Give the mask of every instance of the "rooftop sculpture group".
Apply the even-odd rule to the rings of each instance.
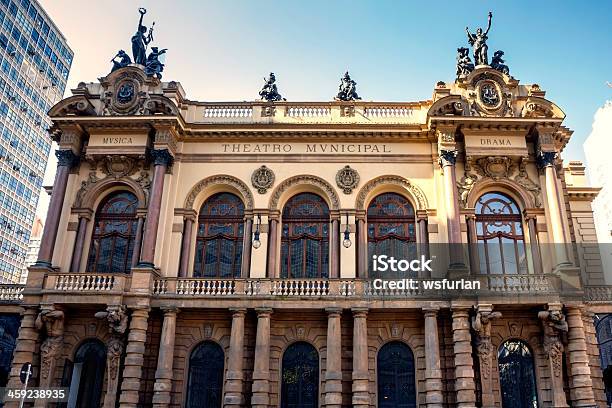
[[[151,51],[148,56],[146,55],[147,47],[153,40],[153,33],[155,22],[152,23],[150,29],[143,25],[143,18],[147,11],[145,8],[139,8],[138,11],[140,15],[137,31],[131,38],[133,63],[143,66],[147,76],[161,79],[164,65],[158,58],[168,50],[152,46]],[[127,66],[132,63],[132,60],[124,50],[119,50],[115,57],[110,61],[114,64],[111,72]]]
[[[486,31],[478,27],[475,33],[471,33],[468,27],[465,28],[468,38],[468,43],[472,46],[473,50],[474,63],[471,61],[468,48],[463,47],[457,48],[457,68],[456,73],[457,77],[465,76],[474,70],[475,66],[489,66],[488,57],[488,47],[487,42],[492,20],[492,12],[488,12],[488,23]],[[509,69],[502,57],[505,53],[499,49],[494,54],[490,67],[503,73],[509,76]]]
[[[341,82],[339,87],[339,91],[336,97],[337,100],[344,101],[348,101],[359,100],[361,99],[358,95],[356,91],[356,82],[352,79],[347,71],[341,79]]]

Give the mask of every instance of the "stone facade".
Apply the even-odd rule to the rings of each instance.
[[[451,84],[437,83],[431,100],[402,103],[345,101],[301,103],[291,102],[206,103],[188,100],[180,84],[146,77],[139,66],[130,66],[114,71],[98,83],[80,84],[69,97],[51,109],[52,135],[59,145],[59,166],[38,261],[31,269],[23,294],[11,295],[17,288],[2,288],[8,297],[20,298],[23,317],[9,385],[17,385],[20,365],[31,360],[35,368],[32,384],[61,385],[79,375],[66,364],[80,364],[80,346],[95,338],[106,352],[99,402],[105,407],[169,407],[196,406],[189,395],[197,386],[225,407],[286,407],[283,384],[290,380],[288,349],[297,344],[316,353],[310,392],[296,396],[326,407],[381,407],[383,349],[398,344],[394,352],[412,356],[403,373],[414,380],[410,396],[419,407],[502,407],[502,387],[509,386],[500,369],[507,341],[523,346],[534,369],[534,397],[540,407],[606,406],[592,314],[610,311],[612,300],[597,259],[590,203],[599,190],[586,186],[578,164],[563,168],[559,156],[572,132],[562,125],[565,116],[537,85],[520,85],[515,78],[482,66]],[[457,297],[415,289],[407,293],[376,288],[368,277],[368,205],[383,192],[403,196],[414,209],[415,243],[435,260],[433,272],[419,274],[415,280],[469,279],[481,283],[481,291]],[[280,259],[285,204],[298,193],[316,193],[329,208],[329,275],[321,278],[285,278]],[[194,277],[200,207],[211,197],[227,191],[243,201],[242,255],[234,277]],[[515,202],[525,242],[524,271],[489,274],[474,245],[479,240],[477,202],[483,193],[497,192]],[[111,273],[90,271],[94,226],[106,196],[124,190],[134,196],[134,247],[126,270]],[[195,361],[200,352],[210,356],[222,350],[222,369],[200,386],[197,377],[213,371]],[[489,107],[479,95],[484,86],[499,97],[499,106]],[[128,82],[133,95],[114,97]]]

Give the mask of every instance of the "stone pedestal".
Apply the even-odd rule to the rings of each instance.
[[[120,408],[136,408],[138,403],[138,394],[140,387],[144,358],[146,338],[146,334],[148,326],[149,308],[142,307],[132,309],[131,319],[130,324],[123,371],[123,379],[121,385],[120,404]]]
[[[252,408],[268,408],[269,404],[269,378],[270,374],[269,370],[270,358],[270,321],[272,309],[265,308],[256,309],[258,319],[255,352],[255,357],[254,366],[251,404]]]
[[[586,336],[581,307],[567,307],[568,339],[567,351],[569,355],[569,365],[570,395],[572,407],[590,407],[595,405],[592,380],[586,341]]]
[[[224,407],[233,408],[237,408],[244,405],[243,384],[244,374],[243,376],[244,362],[244,325],[246,309],[232,309],[232,321],[230,341],[230,346],[228,356],[228,364],[225,381],[224,392]]]
[[[353,333],[353,360],[352,383],[352,406],[358,408],[369,408],[370,404],[369,389],[368,349],[367,342],[367,309],[353,309],[354,324]]]
[[[342,386],[341,382],[342,378],[341,361],[341,316],[342,310],[339,308],[326,308],[328,315],[327,342],[325,386],[324,393],[324,407],[340,408],[342,401]]]
[[[453,308],[452,313],[453,323],[452,323],[455,360],[455,388],[457,408],[474,408],[476,399],[475,396],[475,389],[473,363],[469,317],[469,308]]]
[[[152,402],[154,408],[163,408],[169,406],[171,400],[171,396],[173,373],[173,366],[176,324],[176,318],[179,310],[176,308],[163,308],[164,316],[158,356],[157,368],[155,374],[154,394]]]
[[[437,318],[438,308],[424,308],[423,310],[425,317],[425,376],[426,406],[429,408],[442,408],[442,381],[438,332]]]

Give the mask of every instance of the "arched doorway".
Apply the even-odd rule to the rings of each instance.
[[[221,347],[217,343],[206,341],[197,346],[192,352],[189,361],[188,383],[186,408],[216,408],[222,406],[223,372],[224,370],[224,353]]]
[[[415,372],[414,356],[410,348],[405,344],[401,342],[391,342],[384,345],[378,352],[377,365],[378,399],[378,408],[416,408],[416,395]]]
[[[504,342],[499,348],[498,355],[499,376],[501,391],[503,408],[537,408],[538,404],[533,355],[525,342],[515,339]]]
[[[297,342],[288,347],[283,355],[282,366],[281,408],[318,408],[319,381],[319,358],[317,350],[311,345],[305,342]]]
[[[76,396],[76,402],[69,401],[68,406],[78,408],[100,407],[106,362],[106,347],[100,340],[92,339],[82,343],[75,354],[70,387],[72,389],[78,389]]]

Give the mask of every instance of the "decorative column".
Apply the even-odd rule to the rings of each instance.
[[[460,224],[460,215],[456,183],[456,173],[455,166],[457,154],[457,150],[440,150],[439,154],[440,158],[439,163],[443,172],[445,195],[445,205],[447,217],[447,225],[450,260],[449,268],[454,269],[464,269],[465,267],[461,245],[462,242]]]
[[[557,186],[557,175],[554,163],[557,155],[555,151],[539,151],[537,158],[537,165],[544,172],[546,197],[549,213],[549,225],[552,233],[552,237],[555,256],[555,268],[571,265],[565,242],[566,242],[563,224],[563,216],[561,211],[560,196]]]
[[[154,267],[154,259],[158,230],[165,176],[167,169],[172,163],[173,157],[167,149],[161,149],[157,150],[151,150],[151,154],[154,167],[154,173],[149,200],[142,244],[140,261],[138,266],[145,267]]]
[[[538,316],[542,323],[543,329],[543,345],[547,356],[551,382],[552,408],[563,408],[568,407],[563,387],[563,355],[564,347],[561,338],[562,334],[568,332],[568,325],[562,312],[562,305],[559,303],[549,303],[548,310],[539,312]]]
[[[252,408],[268,408],[269,404],[269,378],[270,374],[269,370],[270,358],[270,321],[272,309],[268,308],[256,308],[258,318],[255,351],[251,404]]]
[[[8,388],[21,388],[22,386],[20,379],[20,371],[23,365],[28,362],[33,362],[37,343],[39,336],[39,332],[36,326],[36,320],[38,311],[38,307],[33,305],[24,306],[22,314],[21,322],[11,365],[10,378],[7,385]],[[13,406],[19,406],[15,402]],[[11,406],[8,402],[6,407]]]
[[[63,347],[64,321],[64,312],[58,309],[53,305],[43,305],[35,323],[38,330],[46,332],[47,337],[40,346],[40,364],[39,387],[43,389],[49,389],[54,378],[55,370],[58,359],[61,355]],[[47,405],[45,399],[37,399],[33,407],[44,407]]]
[[[71,168],[78,163],[78,157],[74,154],[72,150],[56,150],[55,154],[58,160],[58,164],[52,194],[49,205],[40,248],[36,265],[44,267],[51,267],[53,254],[59,226],[69,175]]]
[[[268,219],[269,224],[268,235],[268,250],[267,269],[267,273],[269,278],[277,278],[277,267],[279,255],[278,252],[278,245],[277,243],[278,233],[279,213],[275,213],[273,214],[269,214]]]
[[[253,231],[252,232],[253,224],[253,216],[254,215],[250,214],[245,217],[244,223],[243,244],[242,256],[241,271],[241,278],[248,278],[250,274],[251,259]]]
[[[91,209],[86,213],[80,213],[79,218],[77,230],[71,263],[69,272],[79,272],[81,263],[85,240],[85,237],[88,223],[91,217]]]
[[[470,213],[465,215],[466,219],[466,223],[468,236],[469,252],[469,261],[471,274],[474,275],[480,274],[480,265],[478,249],[478,241],[476,229],[476,217],[474,213]]]
[[[164,315],[159,349],[157,366],[155,374],[154,395],[152,400],[154,408],[160,408],[169,407],[171,400],[171,396],[173,373],[173,366],[176,325],[176,320],[179,309],[174,307],[162,308]]]
[[[138,403],[138,395],[142,374],[142,367],[144,363],[144,358],[146,338],[146,334],[148,326],[149,307],[134,307],[132,310],[125,358],[123,372],[123,379],[121,385],[120,404],[120,408],[136,408]]]
[[[356,277],[362,279],[367,278],[368,274],[368,261],[367,232],[366,217],[364,210],[356,212],[356,230],[357,252],[357,270]]]
[[[543,274],[542,260],[539,244],[537,228],[537,216],[529,213],[528,211],[525,211],[524,217],[527,223],[530,241],[529,243],[534,269],[534,274]]]
[[[189,272],[188,270],[191,257],[191,253],[190,252],[192,245],[193,224],[195,220],[195,214],[184,214],[184,220],[183,233],[181,247],[180,258],[179,277],[184,278],[188,276]]]
[[[426,260],[430,258],[429,243],[429,236],[428,227],[427,212],[423,210],[417,210],[417,219],[419,239],[419,246],[421,255],[425,256]],[[424,270],[421,277],[426,278],[431,277],[431,272],[428,270]]]
[[[452,315],[453,321],[452,325],[455,361],[455,388],[457,408],[474,408],[476,402],[471,340],[469,317],[469,308],[465,307],[456,307],[452,309]]]
[[[495,402],[493,390],[492,373],[492,356],[495,351],[491,341],[491,326],[492,320],[501,318],[501,312],[492,312],[492,304],[479,304],[476,308],[476,314],[472,319],[472,327],[475,333],[475,344],[480,367],[480,374],[482,405],[484,407],[491,407],[495,406]]]
[[[367,342],[367,309],[357,308],[352,309],[354,321],[353,334],[353,360],[352,383],[352,406],[358,408],[369,408],[370,404],[369,389],[368,349]]]
[[[125,305],[109,305],[106,310],[96,313],[95,317],[101,320],[106,320],[109,329],[110,337],[106,344],[107,350],[106,372],[107,378],[107,386],[103,404],[103,408],[115,408],[119,384],[119,376],[120,364],[124,349],[124,335],[127,328],[128,318]]]
[[[326,368],[324,398],[324,402],[323,406],[327,407],[340,408],[342,401],[342,386],[341,382],[342,378],[341,359],[341,318],[342,308],[326,308],[328,315],[327,341],[326,362]]]
[[[567,306],[568,342],[568,353],[571,364],[568,365],[569,371],[571,407],[592,407],[596,406],[593,389],[592,379],[586,340],[586,335],[583,318],[583,307],[573,306]]]
[[[230,340],[230,346],[228,356],[228,366],[226,374],[224,390],[225,394],[224,399],[224,407],[233,408],[237,408],[244,405],[243,385],[244,375],[244,326],[246,309],[242,308],[232,309],[232,322]]]
[[[339,215],[333,215],[334,218],[331,220],[330,227],[330,271],[329,278],[340,278],[339,267],[340,242],[339,235],[339,222]]]
[[[437,315],[439,308],[435,307],[423,309],[425,320],[425,376],[426,406],[430,408],[442,408],[443,397],[442,396],[442,380],[439,343],[438,332]]]
[[[137,212],[137,226],[135,236],[135,240],[133,250],[131,265],[133,267],[137,266],[140,258],[140,254],[142,245],[142,239],[145,217],[147,212],[143,212],[139,209]]]

